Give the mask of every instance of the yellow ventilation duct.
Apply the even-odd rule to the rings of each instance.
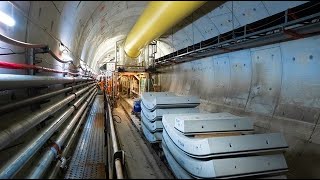
[[[159,37],[171,28],[205,3],[207,1],[151,1],[148,6],[144,11],[128,35],[124,45],[124,49],[126,53],[129,57],[134,58],[138,57],[141,49],[150,43],[150,42]]]

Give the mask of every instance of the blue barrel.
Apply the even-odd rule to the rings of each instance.
[[[134,102],[134,106],[133,111],[136,112],[141,112],[141,103],[140,105],[141,101],[139,98],[139,100],[135,100]]]

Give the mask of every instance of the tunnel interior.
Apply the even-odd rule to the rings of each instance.
[[[161,1],[151,9],[152,1],[0,1],[0,178],[137,178],[181,178],[183,173],[175,173],[173,166],[168,165],[170,157],[165,149],[170,147],[167,139],[166,144],[150,143],[144,133],[143,114],[136,111],[136,105],[150,92],[166,92],[181,97],[198,97],[198,112],[213,113],[228,113],[240,117],[249,117],[253,123],[254,133],[281,133],[289,147],[283,152],[288,169],[285,173],[286,178],[320,178],[320,53],[318,49],[320,45],[320,3],[315,1],[204,1],[183,15],[164,30],[165,24],[180,15],[160,13],[170,9],[166,1]],[[136,45],[158,29],[164,29],[158,36],[152,36],[137,52],[140,56],[130,57],[126,50],[130,34]],[[173,12],[187,11],[187,5],[173,8]],[[138,23],[149,8],[153,14],[146,17],[142,23]],[[165,21],[155,21],[166,15]],[[169,132],[165,131],[163,137],[170,136]],[[155,133],[151,138],[158,138]]]

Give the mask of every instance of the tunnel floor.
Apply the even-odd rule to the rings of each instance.
[[[125,166],[128,178],[133,179],[174,179],[170,171],[157,155],[153,149],[148,146],[147,142],[143,139],[143,135],[140,132],[135,126],[135,123],[131,121],[125,113],[125,111],[119,106],[114,109],[114,115],[118,115],[121,119],[121,120],[117,117],[115,117],[116,123],[115,122],[116,129],[120,144],[120,148],[125,151]]]
[[[160,158],[147,142],[144,140],[143,136],[139,130],[139,124],[127,116],[127,115],[123,108],[119,106],[113,110],[115,127],[119,142],[120,149],[124,151],[125,155],[125,173],[128,179],[174,179],[173,175],[164,163],[160,159]],[[75,146],[75,149],[69,166],[64,178],[67,179],[106,179],[105,160],[106,153],[104,151],[105,136],[104,135],[104,120],[103,99],[103,95],[97,95],[85,123],[78,142]]]
[[[90,110],[85,124],[83,130],[73,155],[67,172],[65,176],[66,179],[106,179],[105,163],[104,142],[105,142],[104,129],[104,118],[103,99],[103,95],[97,95],[92,106],[91,110]]]

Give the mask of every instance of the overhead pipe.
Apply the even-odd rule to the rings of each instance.
[[[24,75],[4,74],[0,74],[0,90],[14,89],[32,87],[36,87],[48,85],[57,84],[62,84],[78,82],[87,81],[91,79],[89,78],[85,78],[67,77],[47,76],[42,76]]]
[[[127,37],[124,45],[124,49],[127,55],[132,58],[137,58],[140,54],[140,50],[151,42],[155,39],[158,38],[172,27],[192,13],[194,11],[203,5],[207,1],[151,1],[138,20],[130,32]]]
[[[57,118],[53,120],[51,124],[47,127],[31,141],[5,164],[0,171],[0,179],[7,179],[11,178],[18,173],[18,172],[32,157],[45,143],[53,134],[65,121],[75,110],[75,106],[70,106],[64,113]],[[83,96],[76,101],[80,103],[85,100],[87,96],[91,93],[94,88],[93,88]]]
[[[27,43],[13,39],[2,34],[0,34],[0,40],[9,44],[25,48],[45,48],[48,46],[44,44],[35,44]]]
[[[15,63],[0,61],[0,68],[13,69],[26,69],[41,70],[47,72],[60,73],[73,75],[77,76],[78,75],[82,75],[79,73],[74,73],[67,71],[60,71],[55,69],[43,67],[42,66],[26,64]]]
[[[66,105],[77,97],[84,93],[89,89],[93,87],[94,89],[95,84],[90,86],[89,86],[82,89],[66,97],[62,100],[45,108],[39,110],[31,114],[30,114],[21,121],[18,122],[13,124],[6,129],[2,130],[0,133],[0,150],[20,137],[32,128],[44,120],[48,117],[56,112]]]
[[[40,48],[44,50],[47,50],[50,55],[57,60],[62,63],[73,63],[73,61],[65,61],[56,56],[56,54],[52,52],[48,46],[49,45],[41,44],[33,44],[20,41],[16,40],[2,34],[0,34],[0,40],[9,44],[17,46],[24,48]]]
[[[85,102],[83,102],[80,108],[77,104],[77,102],[72,105],[76,107],[77,107],[78,111],[77,112],[72,118],[66,128],[60,132],[56,140],[54,141],[52,147],[47,150],[39,161],[37,165],[32,169],[26,179],[38,179],[42,178],[42,177],[50,165],[52,161],[56,158],[58,154],[61,150],[61,147],[64,145],[65,141],[69,135],[71,133],[72,129],[79,119],[80,117],[83,113],[89,102],[95,93],[96,89],[93,93],[89,92],[85,95],[83,96],[86,96],[91,93],[91,95],[87,98]]]
[[[84,71],[87,71],[83,69],[81,65],[77,66],[73,63],[73,60],[70,60],[66,61],[61,59],[50,49],[48,45],[44,44],[36,44],[28,43],[20,41],[14,39],[9,37],[2,34],[0,34],[0,41],[6,42],[6,43],[17,46],[25,48],[38,48],[42,49],[45,53],[49,53],[53,58],[62,63],[71,63],[74,67],[79,68],[80,68]],[[77,57],[81,62],[82,59],[78,57]],[[69,51],[71,52],[70,49]]]
[[[53,58],[62,63],[71,63],[76,67],[77,67],[73,62],[73,60],[70,60],[66,61],[61,59],[50,49],[49,48],[48,52]]]
[[[64,93],[70,92],[78,88],[94,83],[94,82],[91,81],[91,82],[81,84],[69,87],[59,90],[48,93],[33,97],[29,98],[19,101],[0,106],[0,113],[8,112],[8,111],[12,110],[16,110],[24,106],[30,105],[34,103],[42,101],[42,100],[50,98],[58,95]]]
[[[61,168],[62,163],[64,163],[63,161],[64,157],[68,154],[77,136],[79,130],[81,126],[84,122],[91,107],[95,97],[97,93],[97,90],[96,90],[93,96],[88,104],[77,125],[73,131],[70,138],[68,140],[62,152],[60,160],[57,161],[53,169],[51,171],[50,169],[50,174],[48,175],[48,179],[55,179]]]

